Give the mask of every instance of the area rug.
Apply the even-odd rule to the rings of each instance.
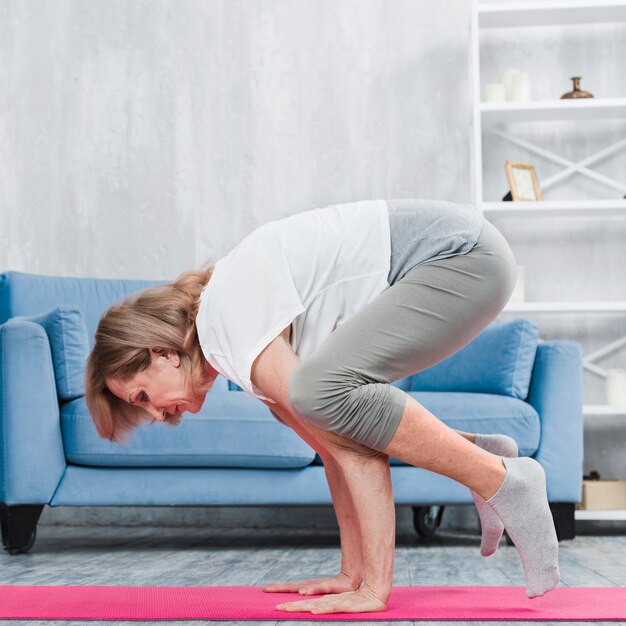
[[[277,604],[305,599],[295,593],[266,593],[261,587],[235,586],[151,587],[131,586],[0,586],[0,619],[75,620],[259,620],[352,621],[434,620],[562,620],[566,621],[605,620],[626,620],[626,588],[559,587],[539,598],[527,599],[524,587],[498,586],[401,586],[393,588],[387,611],[382,612],[356,613],[314,614],[307,612],[287,612],[274,609]]]

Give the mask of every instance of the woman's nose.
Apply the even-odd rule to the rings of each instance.
[[[151,414],[154,419],[161,422],[165,420],[165,411],[160,410],[157,408],[151,405],[148,409],[149,413]]]

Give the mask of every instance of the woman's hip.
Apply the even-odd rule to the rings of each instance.
[[[432,366],[451,355],[468,343],[496,318],[506,304],[515,285],[516,265],[514,256],[506,240],[493,225],[486,221],[475,245],[469,253],[432,261],[416,266],[359,312],[334,331],[307,359],[311,364],[317,362],[321,371],[338,370],[357,380],[373,380],[389,382]]]

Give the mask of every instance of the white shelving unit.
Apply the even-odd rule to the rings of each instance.
[[[626,22],[626,2],[622,0],[572,0],[546,1],[534,0],[526,2],[506,3],[483,2],[473,0],[472,23],[472,70],[474,101],[473,121],[474,137],[473,147],[474,183],[475,203],[483,206],[482,145],[482,132],[489,132],[562,165],[565,171],[541,182],[542,189],[547,189],[574,173],[583,174],[609,186],[623,198],[626,194],[626,182],[612,180],[590,169],[591,165],[617,152],[626,150],[626,138],[622,137],[619,141],[579,163],[573,163],[564,158],[518,138],[502,129],[508,124],[519,122],[562,120],[578,121],[589,120],[626,119],[626,97],[544,101],[490,103],[481,101],[482,91],[480,76],[480,31],[492,28],[522,28],[526,26],[579,24]],[[611,205],[611,210],[626,212],[626,200]],[[499,208],[486,205],[486,210]]]
[[[626,21],[626,8],[622,0],[559,0],[545,1],[535,0],[535,3],[525,2],[518,2],[505,4],[494,2],[482,2],[479,9],[481,16],[480,28],[521,27],[530,26],[580,24]]]
[[[527,121],[565,120],[578,121],[626,118],[626,98],[594,98],[590,99],[546,101],[533,101],[524,103],[508,102],[497,103],[483,102],[479,104],[483,129],[497,124]]]
[[[521,216],[531,216],[542,217],[587,215],[600,216],[626,215],[626,200],[614,200],[582,201],[565,201],[561,202],[555,201],[529,202],[485,202],[479,203],[479,207],[487,217],[500,216],[514,214]]]
[[[571,100],[490,103],[482,101],[482,87],[480,75],[480,33],[485,29],[536,26],[626,22],[626,0],[536,0],[502,3],[473,0],[471,50],[473,93],[473,181],[474,201],[488,219],[495,216],[534,217],[587,216],[626,216],[626,182],[611,179],[591,169],[593,164],[626,149],[626,137],[619,137],[609,146],[577,163],[529,142],[509,132],[507,125],[514,123],[557,120],[584,121],[615,119],[626,119],[626,97]],[[617,199],[601,200],[523,202],[485,201],[483,190],[483,163],[482,140],[486,132],[563,166],[563,171],[541,182],[542,191],[546,190],[572,175],[586,176],[611,188]],[[613,314],[626,315],[626,301],[600,301],[596,302],[530,302],[507,305],[502,313],[543,315],[560,314]],[[594,362],[626,345],[626,336],[585,356],[582,366],[598,376],[606,376],[606,371]],[[626,520],[626,510],[594,511],[577,511],[574,518],[582,520]],[[585,405],[582,410],[585,417],[616,415],[626,417],[626,408],[604,405]]]
[[[619,509],[613,510],[592,510],[594,511],[578,510],[575,511],[575,519],[582,520],[617,520],[621,521],[624,520],[624,511]]]
[[[503,312],[522,313],[608,313],[626,313],[626,301],[591,301],[583,302],[577,301],[575,302],[529,302],[509,304],[503,309]]]
[[[583,405],[583,414],[586,416],[612,416],[617,415],[626,417],[626,407],[617,407],[605,405]]]

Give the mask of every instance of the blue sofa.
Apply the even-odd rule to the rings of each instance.
[[[11,271],[0,275],[0,426],[2,446],[0,464],[0,501],[3,547],[11,554],[30,550],[35,539],[37,522],[44,506],[115,505],[330,505],[332,501],[320,457],[290,429],[275,419],[265,405],[220,376],[199,414],[185,416],[179,428],[157,423],[136,429],[126,446],[98,438],[84,401],[83,368],[100,315],[112,304],[128,294],[163,281],[118,280],[44,276]],[[505,433],[517,440],[521,455],[532,456],[546,469],[548,497],[560,540],[574,537],[574,504],[580,500],[583,468],[582,359],[580,345],[572,341],[540,341],[536,323],[523,318],[504,323],[495,321],[462,350],[430,369],[393,383],[414,397],[449,426],[470,432]],[[435,529],[445,505],[473,505],[470,490],[449,478],[391,459],[395,503],[413,506],[416,529],[423,534]]]

